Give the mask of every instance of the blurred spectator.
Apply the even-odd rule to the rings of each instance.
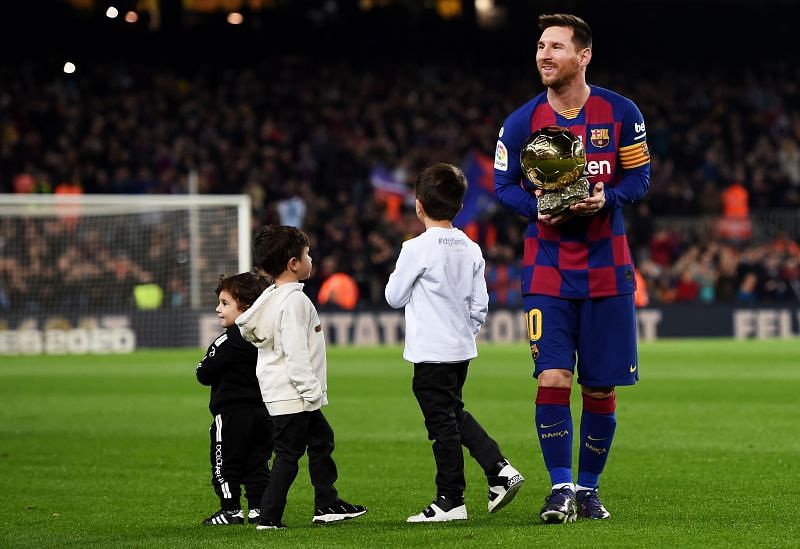
[[[691,269],[688,267],[681,271],[675,287],[675,302],[693,302],[697,300],[700,290],[700,286],[695,280]]]
[[[649,293],[647,287],[647,280],[642,275],[639,269],[635,269],[634,274],[636,282],[636,288],[634,296],[634,301],[636,308],[641,308],[646,307],[650,304]]]
[[[728,186],[722,193],[721,197],[723,213],[719,228],[719,233],[722,238],[732,242],[743,242],[750,239],[752,232],[751,221],[749,215],[749,193],[742,183],[735,181]]]
[[[359,296],[359,291],[356,281],[349,275],[345,273],[337,272],[332,274],[323,282],[318,295],[318,301],[320,305],[324,305],[331,304],[345,310],[352,310],[356,308]]]
[[[747,272],[741,280],[737,294],[737,301],[741,303],[755,303],[757,300],[757,290],[758,280],[757,275],[753,272]]]

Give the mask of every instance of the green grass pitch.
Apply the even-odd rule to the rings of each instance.
[[[579,521],[568,525],[542,525],[537,512],[549,485],[535,437],[533,420],[535,388],[527,346],[480,346],[480,357],[473,362],[465,389],[465,404],[527,479],[516,500],[494,516],[486,512],[486,483],[477,464],[466,455],[468,522],[430,525],[405,524],[406,516],[417,512],[434,497],[434,463],[421,416],[410,389],[411,367],[402,361],[400,348],[329,348],[329,406],[324,410],[336,433],[337,487],[344,498],[370,507],[363,518],[328,526],[311,525],[312,494],[305,462],[289,496],[285,531],[257,532],[251,527],[202,527],[199,521],[217,509],[208,466],[208,389],[195,382],[194,367],[203,350],[144,351],[124,356],[0,357],[0,547],[427,547],[797,547],[800,482],[800,340],[769,341],[692,340],[647,343],[640,346],[641,381],[636,387],[618,389],[618,430],[600,491],[613,518],[602,522]],[[573,417],[579,417],[579,394],[573,389]]]

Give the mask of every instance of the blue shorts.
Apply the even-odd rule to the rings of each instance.
[[[590,299],[566,299],[541,295],[524,295],[524,305],[534,367],[534,378],[547,369],[578,370],[577,383],[587,387],[609,387],[635,384],[638,380],[638,367],[636,321],[633,293],[632,294]]]

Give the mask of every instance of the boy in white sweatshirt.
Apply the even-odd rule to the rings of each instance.
[[[465,483],[462,444],[485,471],[489,488],[488,511],[495,512],[511,501],[523,483],[523,477],[503,456],[497,444],[464,408],[462,393],[470,360],[477,356],[476,337],[486,317],[489,300],[484,276],[485,264],[480,247],[451,223],[462,206],[468,182],[461,170],[451,164],[437,163],[423,171],[416,183],[416,213],[427,229],[421,235],[405,242],[385,290],[386,301],[394,308],[405,307],[405,345],[403,358],[414,364],[412,387],[424,417],[437,468],[437,498],[420,513],[409,517],[407,522],[435,522],[468,519],[464,498]]]
[[[256,372],[263,399],[272,418],[275,454],[270,481],[262,500],[258,530],[286,528],[282,522],[288,491],[298,472],[298,462],[307,449],[310,478],[315,490],[315,512],[312,521],[321,524],[357,517],[367,512],[365,507],[348,503],[340,499],[334,485],[337,478],[336,466],[331,455],[334,448],[334,433],[320,409],[327,403],[326,360],[325,341],[317,311],[308,297],[303,293],[301,280],[309,279],[312,267],[308,237],[300,230],[287,226],[266,226],[259,231],[254,240],[255,263],[275,280],[236,321],[244,338],[259,348]]]

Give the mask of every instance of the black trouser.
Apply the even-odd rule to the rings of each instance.
[[[461,446],[465,446],[487,475],[491,473],[493,466],[503,458],[497,443],[491,438],[481,426],[464,408],[462,397],[462,389],[466,379],[469,361],[454,363],[418,363],[414,365],[414,374],[412,387],[423,414],[429,439],[433,441],[433,452],[437,468],[436,481],[438,495],[454,498],[462,498],[465,488],[463,452]]]
[[[298,462],[307,449],[310,479],[315,491],[315,509],[332,505],[339,498],[334,484],[338,477],[336,466],[331,455],[334,449],[334,432],[320,409],[315,411],[273,416],[275,454],[270,483],[264,494],[261,505],[262,517],[276,522],[281,520],[286,504],[289,489],[298,473]]]
[[[271,419],[264,404],[259,406],[243,407],[225,410],[214,416],[214,421],[210,428],[210,456],[212,472],[212,485],[219,498],[222,509],[231,510],[240,509],[240,485],[244,484],[249,508],[257,508],[270,479],[269,462],[273,448]]]

